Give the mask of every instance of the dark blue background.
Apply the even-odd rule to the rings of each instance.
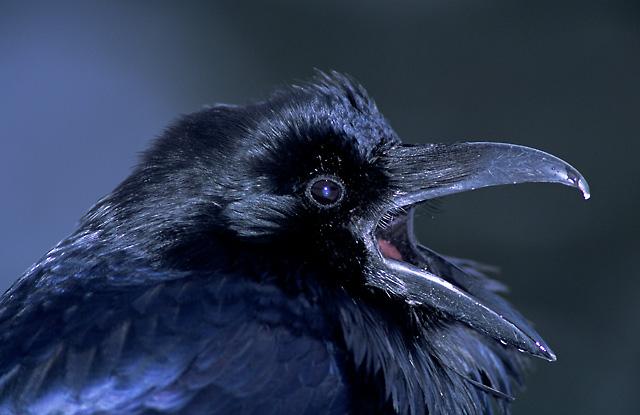
[[[537,360],[526,391],[515,404],[516,414],[579,413],[640,413],[639,380],[640,300],[638,210],[640,199],[640,7],[638,1],[482,1],[466,0],[360,1],[281,1],[225,1],[182,8],[170,2],[128,3],[102,5],[22,2],[0,2],[0,186],[2,193],[0,224],[0,289],[4,290],[33,262],[72,230],[81,214],[129,173],[138,152],[174,118],[215,102],[239,103],[264,96],[276,85],[311,76],[313,67],[349,72],[366,86],[400,135],[410,142],[473,140],[508,141],[544,149],[571,162],[589,178],[593,199],[585,203],[576,192],[557,186],[529,185],[484,190],[448,198],[439,214],[423,213],[418,220],[421,240],[439,251],[501,265],[502,279],[513,288],[509,298],[533,321],[560,357],[554,365]]]

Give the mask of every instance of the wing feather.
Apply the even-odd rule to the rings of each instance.
[[[276,288],[248,282],[238,276],[196,274],[134,284],[97,284],[95,276],[66,276],[64,267],[42,269],[37,267],[0,299],[0,414],[91,414],[114,412],[123,414],[202,413],[290,413],[344,413],[346,406],[345,390],[338,359],[328,342],[306,329],[303,321],[318,310],[301,308]],[[292,319],[301,319],[300,325],[289,324]]]

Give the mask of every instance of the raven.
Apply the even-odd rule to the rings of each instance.
[[[576,169],[554,156],[523,146],[485,142],[403,145],[363,88],[346,75],[318,73],[312,81],[283,88],[266,99],[243,106],[216,105],[181,118],[158,138],[129,177],[85,214],[77,229],[28,270],[0,299],[0,414],[314,414],[318,413],[463,414],[509,412],[509,402],[522,384],[525,353],[553,361],[556,356],[526,320],[498,295],[502,286],[485,275],[482,265],[440,254],[419,243],[412,234],[414,206],[451,194],[489,186],[527,182],[552,182],[576,187],[588,198],[588,184]]]

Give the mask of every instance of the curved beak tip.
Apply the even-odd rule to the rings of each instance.
[[[578,181],[577,185],[580,191],[581,191],[584,198],[586,200],[590,199],[591,195],[589,186],[585,179],[582,176]]]
[[[584,176],[576,169],[570,165],[566,164],[566,173],[562,175],[566,181],[565,184],[575,187],[581,192],[585,200],[590,199],[591,195],[589,185]],[[559,162],[564,163],[561,159],[557,159]]]

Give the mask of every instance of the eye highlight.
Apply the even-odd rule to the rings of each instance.
[[[335,206],[342,200],[344,192],[344,186],[337,178],[329,176],[321,176],[312,180],[307,187],[306,195],[319,206],[325,208],[329,208]]]

